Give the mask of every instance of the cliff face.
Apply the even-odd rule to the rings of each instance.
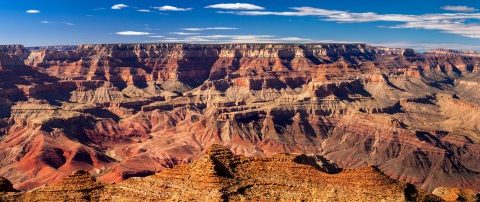
[[[174,165],[190,162],[214,142],[226,145],[236,154],[251,156],[267,156],[279,153],[304,153],[321,155],[344,168],[359,168],[374,165],[389,177],[417,185],[428,192],[443,185],[480,190],[480,150],[478,74],[480,58],[469,53],[417,53],[410,49],[394,49],[374,47],[361,44],[230,44],[218,45],[162,44],[108,45],[84,45],[73,48],[54,48],[27,50],[20,46],[0,46],[0,100],[2,104],[0,108],[0,175],[10,179],[17,189],[26,190],[66,177],[75,170],[82,169],[89,171],[103,182],[118,182],[130,177],[150,175]]]
[[[0,45],[0,67],[13,67],[24,66],[24,64],[23,60],[27,57],[29,53],[28,52],[22,45]]]
[[[365,45],[301,45],[297,46],[287,45],[267,45],[263,44],[251,45],[197,45],[175,44],[144,44],[140,45],[83,45],[72,51],[42,50],[32,52],[26,62],[29,65],[42,68],[45,72],[52,76],[67,79],[107,80],[122,88],[129,84],[146,85],[145,82],[155,82],[159,83],[171,80],[181,82],[189,88],[197,87],[209,79],[216,80],[224,78],[228,72],[235,72],[234,76],[244,76],[248,74],[265,72],[309,69],[310,63],[323,64],[331,63],[344,58],[352,61],[370,59],[374,58],[374,49]]]

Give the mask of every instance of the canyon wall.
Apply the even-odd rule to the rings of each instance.
[[[480,135],[478,94],[480,58],[476,53],[437,51],[418,53],[410,49],[396,49],[376,47],[363,44],[204,44],[106,44],[102,45],[82,45],[75,48],[44,48],[28,50],[20,46],[0,46],[0,174],[13,182],[15,189],[26,190],[63,179],[75,170],[84,169],[104,183],[119,182],[128,178],[151,175],[178,164],[190,163],[204,150],[214,143],[225,145],[235,153],[248,156],[269,156],[280,153],[298,153],[320,155],[346,169],[374,166],[391,178],[416,185],[426,191],[447,186],[480,190]]]
[[[336,168],[331,163],[317,164],[318,156],[281,154],[260,158],[237,156],[225,147],[213,144],[201,157],[188,165],[180,165],[151,176],[140,178],[132,178],[117,184],[107,184],[99,182],[86,171],[77,171],[59,182],[26,192],[18,192],[12,191],[12,185],[0,187],[0,201],[63,201],[67,200],[86,201],[187,201],[227,201],[234,200],[277,201],[281,200],[296,201],[391,201],[441,201],[440,197],[417,189],[412,185],[399,182],[391,179],[382,173],[374,166],[364,168],[343,170]],[[467,200],[472,200],[476,196],[469,190],[460,189],[457,192],[444,188],[437,190],[439,195],[445,198],[454,198],[460,196]],[[9,182],[4,179],[5,185]]]

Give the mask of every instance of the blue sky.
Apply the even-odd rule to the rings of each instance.
[[[476,0],[404,0],[398,1],[376,0],[259,0],[255,1],[165,0],[18,0],[0,0],[0,44],[23,44],[28,46],[49,45],[63,45],[93,43],[177,42],[202,43],[251,42],[361,42],[380,45],[424,49],[440,47],[463,49],[480,49],[480,2]]]

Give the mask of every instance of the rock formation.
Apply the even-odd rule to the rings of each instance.
[[[363,44],[202,44],[103,44],[61,48],[51,47],[28,50],[19,45],[0,47],[0,175],[10,179],[16,189],[28,190],[65,179],[76,170],[86,170],[103,183],[117,183],[129,178],[148,176],[174,166],[190,163],[214,142],[225,145],[236,154],[248,156],[270,156],[281,153],[297,153],[321,155],[325,162],[335,162],[340,168],[357,169],[373,166],[390,178],[415,185],[428,193],[439,187],[450,187],[480,191],[480,110],[479,77],[480,58],[476,52],[434,51],[419,54],[410,49],[397,49],[374,47]]]
[[[434,195],[446,201],[480,201],[480,193],[476,193],[476,192],[470,189],[449,188],[445,187],[437,187],[433,192]]]
[[[329,173],[321,171],[325,165],[318,164],[315,156],[280,154],[269,157],[250,157],[236,156],[224,146],[213,145],[202,157],[187,165],[177,166],[171,169],[166,169],[159,173],[148,177],[129,179],[118,184],[110,185],[105,185],[98,182],[88,172],[78,171],[58,183],[42,187],[23,193],[5,193],[0,195],[1,201],[153,201],[157,200],[166,201],[201,201],[258,200],[345,201],[422,201],[439,198],[417,190],[413,185],[401,183],[388,177],[374,167],[368,167],[357,169],[339,170],[333,173]]]

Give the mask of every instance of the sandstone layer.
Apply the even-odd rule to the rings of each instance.
[[[357,169],[374,166],[391,178],[406,183],[411,183],[428,192],[438,187],[450,187],[480,191],[480,91],[480,58],[478,53],[438,50],[418,54],[410,49],[395,49],[376,47],[363,44],[204,44],[104,44],[62,48],[54,47],[29,50],[21,46],[0,46],[0,175],[10,180],[16,189],[27,190],[64,179],[77,170],[86,170],[103,183],[119,182],[132,177],[148,176],[176,165],[189,163],[213,143],[225,145],[235,153],[248,156],[269,156],[281,153],[298,153],[319,155],[345,169]]]
[[[78,171],[57,183],[22,193],[14,192],[0,193],[0,200],[5,201],[166,201],[237,201],[241,200],[258,201],[277,201],[281,200],[292,201],[434,201],[441,201],[441,198],[417,190],[413,185],[401,183],[388,177],[374,167],[344,170],[338,169],[326,171],[336,166],[327,162],[319,163],[319,156],[296,155],[280,154],[269,157],[250,157],[236,156],[224,146],[214,145],[203,156],[188,165],[177,166],[172,169],[166,169],[159,173],[148,177],[140,178],[132,178],[115,185],[108,185],[97,182],[88,172]]]

